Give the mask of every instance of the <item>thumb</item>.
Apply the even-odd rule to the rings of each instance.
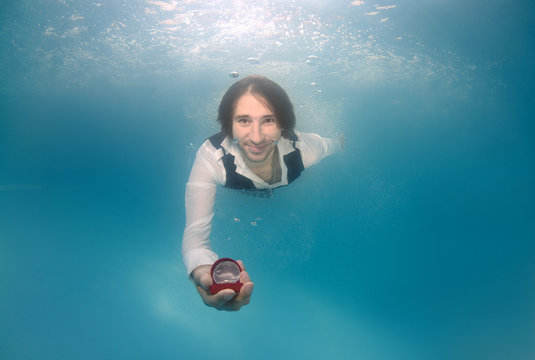
[[[204,274],[200,277],[199,282],[199,284],[203,289],[208,290],[212,284],[212,280],[210,275],[208,274]]]

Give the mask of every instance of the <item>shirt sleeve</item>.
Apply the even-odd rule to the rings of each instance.
[[[312,133],[295,132],[298,136],[299,141],[297,141],[296,146],[300,149],[304,167],[307,168],[317,163],[328,156],[341,151],[343,147],[339,138],[325,138]]]
[[[201,147],[197,153],[186,187],[185,197],[186,221],[182,243],[182,252],[183,260],[188,276],[197,267],[201,265],[212,265],[218,258],[217,254],[212,251],[210,247],[210,235],[214,213],[214,206],[217,184],[222,182],[224,175],[224,170],[218,165],[215,150],[207,141]]]

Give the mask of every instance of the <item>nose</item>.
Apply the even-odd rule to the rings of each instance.
[[[260,123],[254,122],[252,128],[251,126],[251,131],[249,135],[250,140],[254,143],[259,144],[262,140],[262,132]]]

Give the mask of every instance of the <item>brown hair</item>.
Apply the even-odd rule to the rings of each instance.
[[[226,136],[232,137],[232,124],[235,106],[238,99],[246,93],[250,93],[259,97],[274,113],[277,123],[282,130],[282,137],[289,138],[293,133],[296,120],[293,106],[287,94],[284,89],[270,79],[257,75],[253,75],[244,78],[231,85],[222,98],[219,108],[217,121],[221,124],[221,130]]]

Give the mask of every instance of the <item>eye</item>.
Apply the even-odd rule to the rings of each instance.
[[[276,122],[274,117],[268,117],[264,118],[264,123],[274,123]]]
[[[245,117],[241,118],[236,118],[235,121],[236,122],[241,125],[247,125],[250,121],[251,120]]]

